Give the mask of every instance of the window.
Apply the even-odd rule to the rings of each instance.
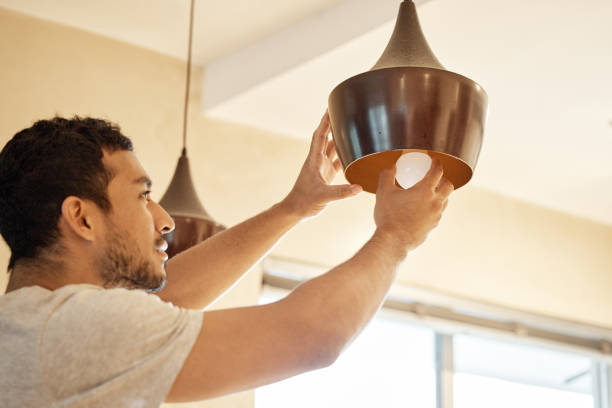
[[[454,408],[488,408],[494,406],[498,408],[512,407],[533,408],[547,406],[559,408],[594,408],[591,371],[592,362],[590,358],[530,345],[513,343],[463,335],[454,335],[453,340],[454,372],[453,380],[454,398]]]
[[[298,376],[281,382],[257,389],[255,396],[255,408],[290,407],[294,408],[369,407],[381,406],[390,408],[409,407],[435,408],[436,404],[434,360],[433,331],[410,324],[400,312],[388,311],[381,311],[364,330],[361,334],[331,367]],[[281,291],[266,291],[261,303],[270,302],[280,297]]]
[[[295,377],[255,390],[255,408],[367,407],[482,408],[536,408],[544,407],[567,408],[611,408],[610,370],[605,359],[596,356],[606,352],[605,336],[602,331],[588,332],[588,327],[573,332],[561,321],[541,323],[541,317],[525,316],[515,321],[477,310],[440,307],[393,298],[331,367]],[[265,273],[261,304],[274,301],[289,293],[286,289],[294,286],[299,280],[280,275],[275,271]],[[508,316],[517,316],[510,311]]]

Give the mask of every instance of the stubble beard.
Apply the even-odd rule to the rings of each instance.
[[[126,230],[122,234],[119,229],[113,226],[110,231],[107,245],[101,258],[98,263],[101,277],[105,288],[115,288],[142,289],[153,293],[158,292],[166,285],[166,277],[165,273],[159,274],[155,265],[144,257],[139,248],[135,245],[130,245],[131,240]],[[154,244],[160,246],[163,241],[161,238]]]

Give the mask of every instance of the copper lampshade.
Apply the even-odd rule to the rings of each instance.
[[[394,32],[382,56],[371,70],[348,79],[337,86],[329,96],[329,111],[334,141],[348,181],[362,186],[366,192],[376,193],[379,173],[384,169],[391,167],[404,152],[417,151],[426,153],[442,162],[445,176],[453,183],[456,189],[467,183],[472,177],[481,148],[488,105],[486,93],[482,87],[467,77],[445,70],[429,47],[420,27],[414,3],[410,0],[405,0],[401,4]]]
[[[166,192],[160,201],[160,205],[171,215],[175,222],[176,226],[174,231],[165,235],[168,246],[167,254],[170,258],[175,255],[225,229],[225,227],[212,219],[198,199],[192,180],[186,149],[184,149],[179,159],[175,172]]]

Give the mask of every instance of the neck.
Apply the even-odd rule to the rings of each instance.
[[[45,259],[46,260],[35,260],[19,261],[12,270],[10,276],[6,292],[10,292],[24,287],[33,286],[39,286],[51,290],[70,284],[75,284],[84,283],[101,285],[101,282],[93,281],[90,276],[85,276],[81,273],[69,270],[62,261]],[[82,271],[90,268],[77,268]]]
[[[27,261],[19,261],[11,271],[9,280],[6,292],[14,291],[23,287],[32,286],[40,286],[52,290],[60,286],[56,284],[57,271],[62,269],[58,262],[48,261],[35,261],[29,260]]]

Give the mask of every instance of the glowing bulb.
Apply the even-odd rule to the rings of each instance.
[[[410,188],[422,180],[429,170],[431,166],[432,160],[428,154],[417,152],[404,153],[397,161],[396,166],[397,170],[396,175],[396,179],[399,185],[406,189]]]

